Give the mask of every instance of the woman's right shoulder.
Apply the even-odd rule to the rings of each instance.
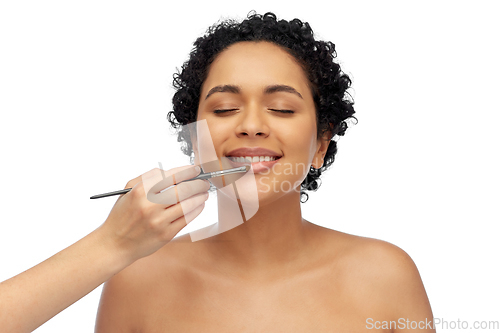
[[[151,313],[152,306],[159,301],[178,299],[178,293],[179,276],[182,276],[183,266],[182,261],[183,249],[186,245],[186,238],[181,236],[175,239],[153,254],[147,257],[139,259],[115,275],[105,283],[102,292],[96,322],[96,333],[103,332],[135,332],[145,325],[144,321]]]

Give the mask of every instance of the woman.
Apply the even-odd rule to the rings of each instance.
[[[332,164],[337,149],[335,139],[346,132],[346,121],[355,114],[346,92],[351,82],[334,61],[334,44],[314,40],[310,26],[296,19],[291,21],[277,20],[273,13],[262,15],[252,14],[242,22],[225,21],[209,29],[206,35],[197,40],[189,59],[175,78],[174,110],[168,118],[176,126],[205,121],[209,129],[217,158],[238,165],[251,158],[258,194],[258,212],[245,220],[242,195],[238,203],[244,223],[225,232],[194,242],[186,235],[173,240],[152,255],[137,261],[109,280],[104,287],[96,325],[96,332],[323,332],[372,331],[399,332],[409,326],[431,332],[432,313],[421,279],[413,262],[404,251],[386,242],[354,236],[318,226],[302,218],[300,206],[301,190],[317,190],[319,175]],[[218,192],[219,223],[229,223],[226,211],[232,199]],[[197,142],[187,143],[183,150],[199,164],[204,164]],[[186,132],[180,131],[180,139],[187,139]]]

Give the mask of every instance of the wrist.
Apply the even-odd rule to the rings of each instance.
[[[113,275],[117,273],[131,264],[136,260],[129,251],[128,251],[122,246],[101,226],[88,235],[93,238],[96,243],[96,247],[99,248],[100,254],[103,257],[107,258],[110,270]]]

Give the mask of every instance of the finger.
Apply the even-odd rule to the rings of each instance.
[[[205,206],[205,202],[204,202],[188,213],[174,221],[170,224],[174,229],[176,235],[182,228],[183,228],[197,217],[203,210]]]
[[[167,207],[183,201],[193,196],[194,195],[208,191],[210,187],[210,183],[206,180],[195,180],[193,181],[185,182],[174,186],[170,188],[163,192],[156,194],[148,193],[148,200],[154,203],[164,205]]]
[[[175,201],[172,195],[174,194],[167,194],[158,198],[155,196],[166,189],[177,183],[194,177],[199,174],[200,170],[199,166],[187,166],[183,167],[177,168],[164,172],[166,171],[159,169],[155,169],[142,177],[147,199],[151,202],[161,204],[165,204],[170,205],[183,200],[177,196]]]
[[[195,181],[190,181],[179,184],[174,187],[176,190],[179,201],[180,202],[196,194],[201,193],[207,193],[210,188],[210,182],[207,180],[193,180]]]
[[[168,170],[164,170],[157,168],[155,168],[131,180],[125,185],[124,189],[128,188],[132,188],[138,183],[145,180],[149,181],[157,179],[158,180],[166,178],[177,172],[188,169],[194,168],[195,166],[189,165],[175,168]]]
[[[146,174],[142,176],[145,187],[146,193],[150,194],[156,194],[165,189],[184,180],[196,177],[200,172],[199,166],[185,166],[165,171],[157,168]]]
[[[207,200],[209,196],[207,192],[203,193],[200,193],[169,207],[164,210],[168,220],[173,221],[187,214],[203,203]]]

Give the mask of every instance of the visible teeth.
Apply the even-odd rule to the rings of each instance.
[[[248,163],[252,163],[268,161],[273,161],[277,159],[276,157],[268,156],[246,156],[244,157],[227,157],[231,160],[238,163],[243,163],[247,162]]]

